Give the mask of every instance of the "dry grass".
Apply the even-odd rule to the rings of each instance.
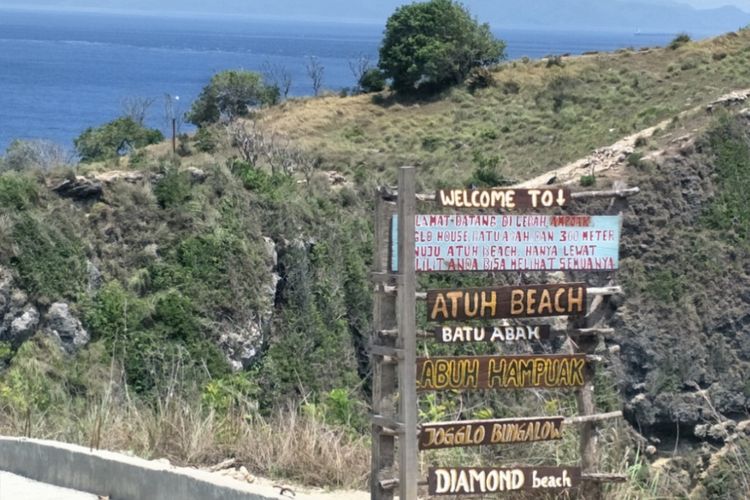
[[[310,486],[351,489],[365,488],[369,474],[369,442],[349,429],[330,426],[294,407],[267,417],[258,415],[249,401],[246,409],[236,407],[222,415],[203,404],[199,394],[176,395],[182,388],[174,384],[175,392],[148,403],[130,394],[119,376],[108,384],[97,398],[82,405],[69,399],[67,406],[56,406],[54,412],[16,411],[11,405],[0,409],[0,434],[25,436],[73,443],[97,449],[115,450],[149,459],[166,458],[172,463],[185,466],[210,466],[229,458],[235,458],[237,466],[243,465],[254,474],[283,479]]]

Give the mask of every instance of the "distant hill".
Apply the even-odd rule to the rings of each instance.
[[[567,29],[646,31],[727,31],[737,29],[750,23],[750,14],[734,7],[724,7],[715,9],[699,10],[683,4],[671,3],[656,4],[641,2],[582,0],[570,0],[565,3],[566,7],[562,9],[558,0],[509,0],[503,4],[502,18],[498,16],[497,7],[484,6],[484,2],[479,1],[474,13],[482,19],[487,19],[496,26],[515,27]]]
[[[684,4],[674,2],[609,0],[508,0],[501,2],[490,0],[467,0],[463,3],[481,20],[489,22],[496,28],[520,27],[527,28],[644,31],[669,31],[722,32],[736,29],[750,23],[750,14],[734,7],[699,10]],[[159,11],[172,14],[189,12],[219,14],[239,14],[243,15],[330,20],[336,19],[356,20],[383,23],[397,6],[408,2],[393,0],[374,2],[353,2],[349,0],[322,0],[315,2],[295,0],[228,0],[220,2],[205,2],[201,0],[165,0],[155,7],[153,2],[146,0],[69,0],[61,4],[45,0],[30,0],[18,5],[25,8],[39,7],[134,11]]]

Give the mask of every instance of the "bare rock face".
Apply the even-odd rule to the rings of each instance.
[[[90,293],[95,291],[99,289],[102,285],[103,279],[101,271],[97,268],[95,264],[89,260],[86,261],[88,279],[87,290]]]
[[[12,277],[9,271],[1,267],[0,268],[0,325],[4,317],[10,307],[12,288]]]
[[[67,179],[57,186],[52,188],[58,195],[80,201],[98,200],[102,195],[103,191],[102,184],[95,180],[91,180],[81,176],[77,176],[73,179]]]
[[[84,329],[80,321],[71,314],[68,304],[61,302],[56,302],[51,305],[46,316],[46,329],[59,341],[61,346],[66,352],[71,353],[75,352],[88,343],[90,339],[88,332]]]
[[[15,348],[34,334],[39,324],[40,315],[36,308],[28,302],[27,295],[15,287],[13,277],[10,271],[0,266],[0,341],[10,342]]]
[[[17,309],[11,306],[11,311],[6,315],[3,321],[3,327],[0,327],[0,340],[10,341],[12,345],[17,346],[21,344],[35,333],[39,324],[40,314],[34,306],[28,304],[21,309]]]
[[[228,331],[222,334],[219,339],[219,347],[225,355],[233,371],[239,371],[249,367],[259,353],[264,339],[263,330],[260,324],[255,322],[251,322],[243,328],[238,330]]]

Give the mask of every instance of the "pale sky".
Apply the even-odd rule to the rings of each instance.
[[[210,2],[183,0],[153,0],[146,2],[122,0],[0,0],[0,7],[5,6],[20,7],[24,6],[33,7],[37,6],[50,7],[70,8],[101,6],[105,8],[109,7],[127,10],[129,5],[135,4],[140,8],[147,6],[155,10],[171,9],[179,10],[202,4],[203,7],[209,7],[218,13],[223,11],[230,12],[235,10],[238,5],[252,6],[260,2],[253,0],[215,0]],[[714,8],[727,5],[735,6],[750,13],[750,0],[619,0],[624,2],[648,4],[649,3],[679,3],[688,4],[696,8]],[[380,3],[391,4],[409,3],[409,1],[375,0],[368,2],[361,2],[357,0],[351,0],[351,10],[357,10],[363,5]],[[462,0],[470,9],[474,5],[486,4],[488,0]],[[300,4],[308,5],[313,4],[326,4],[329,0],[299,0]],[[498,2],[498,8],[502,9],[502,3],[497,0],[489,0],[493,3]],[[566,0],[559,0],[560,7],[564,7]],[[372,10],[364,6],[363,11]],[[600,0],[605,3],[610,0]],[[533,4],[534,0],[528,0]]]

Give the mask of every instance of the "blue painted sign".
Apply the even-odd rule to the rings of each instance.
[[[607,271],[617,269],[619,265],[619,242],[622,216],[552,215],[448,215],[417,215],[415,230],[417,272],[442,271],[536,271],[569,270]],[[391,231],[391,267],[394,272],[398,271],[397,217],[393,216]]]

